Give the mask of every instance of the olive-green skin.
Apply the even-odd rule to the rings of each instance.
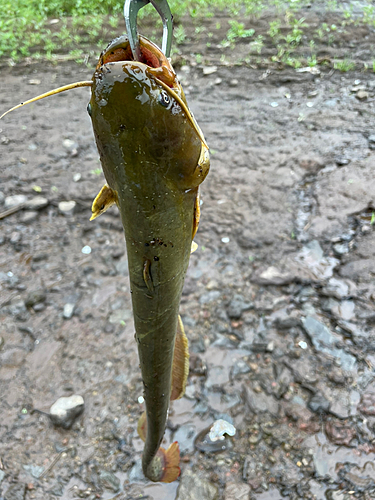
[[[147,436],[142,459],[143,470],[146,476],[155,481],[160,480],[153,472],[152,461],[159,448],[164,434],[170,397],[172,364],[179,305],[191,247],[195,202],[198,186],[204,178],[197,167],[201,149],[201,142],[196,132],[176,101],[169,95],[170,105],[165,107],[165,90],[148,72],[147,65],[133,62],[116,62],[103,65],[94,73],[91,102],[91,116],[97,145],[105,177],[109,186],[116,191],[126,240],[134,319],[144,390],[147,418]]]

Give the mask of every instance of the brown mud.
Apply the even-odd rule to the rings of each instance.
[[[272,64],[265,68],[226,64],[197,43],[193,52],[204,52],[204,66],[190,56],[194,40],[181,49],[184,61],[178,70],[189,103],[211,147],[211,172],[202,186],[201,221],[184,288],[181,314],[190,343],[191,363],[186,396],[172,405],[164,446],[178,439],[182,454],[182,478],[169,485],[145,483],[140,472],[139,460],[143,445],[137,434],[137,421],[142,412],[142,386],[134,336],[124,236],[116,207],[90,223],[91,203],[104,182],[86,109],[90,90],[77,89],[10,113],[0,124],[1,182],[0,212],[4,213],[16,194],[28,198],[22,209],[0,220],[0,412],[0,499],[57,499],[232,499],[271,500],[375,498],[375,489],[375,229],[375,148],[374,123],[375,84],[372,72],[341,73],[326,65],[302,72]],[[1,111],[39,93],[72,82],[91,78],[92,69],[71,63],[26,65],[2,69]],[[57,398],[79,393],[85,400],[85,410],[68,431],[54,426],[45,414]],[[205,439],[206,430],[220,417],[236,426],[236,436],[224,440],[220,449]],[[72,213],[61,210],[61,201],[75,201]],[[26,203],[38,196],[47,199],[32,207]],[[355,42],[361,45],[360,28]],[[238,50],[245,52],[245,40]]]

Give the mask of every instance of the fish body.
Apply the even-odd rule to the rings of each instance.
[[[164,435],[171,393],[172,373],[176,333],[179,326],[178,309],[192,245],[192,238],[196,231],[199,218],[198,187],[208,173],[209,165],[208,151],[201,132],[187,107],[185,97],[169,62],[157,47],[141,36],[141,46],[144,62],[132,61],[127,37],[121,37],[110,44],[102,55],[93,78],[92,95],[89,106],[96,141],[105,177],[113,196],[106,194],[106,198],[117,203],[125,232],[135,329],[143,381],[147,420],[146,440],[142,458],[143,471],[148,478],[154,481],[176,479],[164,473],[166,459],[158,451]]]
[[[169,61],[155,44],[140,36],[141,61],[134,61],[127,36],[112,41],[101,56],[92,80],[73,83],[25,101],[5,112],[0,118],[19,107],[73,88],[90,86],[92,90],[88,111],[91,117],[106,183],[92,203],[92,221],[115,203],[119,208],[125,233],[135,328],[146,403],[146,415],[141,417],[138,428],[145,443],[142,459],[143,473],[153,481],[171,482],[179,476],[179,451],[177,443],[173,443],[166,451],[159,447],[164,435],[170,399],[179,399],[184,394],[188,370],[188,344],[178,312],[182,289],[190,255],[197,247],[193,241],[200,219],[198,188],[210,169],[208,149],[202,133],[187,105],[183,90]]]

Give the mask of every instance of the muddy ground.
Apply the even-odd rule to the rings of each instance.
[[[0,396],[1,400],[0,497],[6,500],[53,499],[235,499],[258,500],[375,498],[375,250],[375,150],[374,121],[375,84],[372,72],[339,73],[329,65],[301,73],[272,63],[268,66],[220,64],[220,49],[210,51],[192,38],[181,50],[185,59],[178,71],[190,104],[211,148],[211,172],[202,187],[202,217],[196,240],[200,248],[192,255],[180,309],[190,343],[191,365],[186,396],[172,405],[165,441],[179,440],[182,453],[181,479],[169,485],[146,483],[140,474],[139,461],[143,445],[137,435],[137,421],[144,407],[137,400],[143,394],[133,328],[124,237],[117,209],[113,208],[94,222],[89,222],[91,202],[104,182],[86,108],[90,91],[81,88],[24,108],[6,117],[1,123],[1,214],[16,200],[7,198],[19,194],[35,202],[0,220]],[[67,83],[91,78],[92,67],[72,63],[2,66],[1,111],[29,97]],[[84,396],[85,410],[68,431],[54,426],[46,413],[57,398],[74,394]],[[215,420],[222,418],[236,427],[236,435],[217,445],[203,438]],[[61,201],[76,201],[73,213],[61,212]],[[191,51],[204,53],[204,64],[197,65]],[[361,31],[352,43],[371,45]],[[248,42],[243,40],[237,50],[245,53]],[[342,50],[344,39],[329,51]]]

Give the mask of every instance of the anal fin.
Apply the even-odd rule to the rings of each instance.
[[[170,400],[180,399],[184,395],[189,371],[189,361],[188,340],[185,333],[182,321],[180,316],[178,316],[177,330],[175,342],[173,363],[172,372],[172,383]]]

